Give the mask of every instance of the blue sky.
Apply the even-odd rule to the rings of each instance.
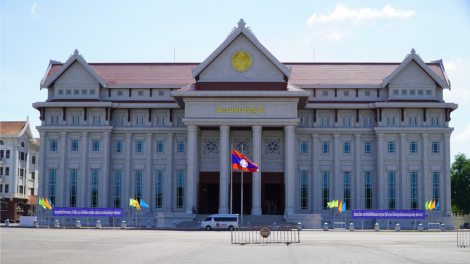
[[[50,59],[65,61],[77,48],[88,62],[172,62],[176,47],[176,62],[201,62],[220,45],[241,17],[261,41],[281,62],[312,61],[315,46],[315,61],[328,62],[401,62],[413,47],[426,62],[443,58],[452,86],[452,91],[445,91],[445,101],[459,103],[459,109],[453,112],[451,124],[455,129],[451,139],[451,154],[465,153],[470,157],[470,88],[466,78],[470,72],[470,1],[330,1],[169,1],[26,1],[1,0],[0,93],[0,121],[25,120],[28,115],[33,127],[40,124],[38,111],[32,108],[31,103],[46,100],[47,92],[38,88]]]

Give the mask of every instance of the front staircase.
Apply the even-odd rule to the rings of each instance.
[[[245,215],[243,221],[245,226],[249,225],[252,226],[272,226],[275,221],[277,226],[297,225],[297,223],[291,222],[286,222],[283,215]],[[177,227],[184,228],[197,228],[200,222],[202,222],[205,218],[209,216],[209,214],[200,214],[192,221],[187,221],[177,224]]]

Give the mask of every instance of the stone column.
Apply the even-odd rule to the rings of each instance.
[[[68,207],[68,204],[65,203],[66,199],[65,194],[66,194],[68,178],[67,171],[67,158],[66,160],[67,154],[67,138],[68,132],[61,132],[60,137],[60,142],[58,147],[58,151],[61,155],[60,156],[60,161],[56,176],[56,200],[54,206],[61,207]]]
[[[153,200],[156,200],[152,196],[152,191],[155,187],[154,181],[151,179],[155,176],[154,169],[152,159],[153,154],[152,133],[146,133],[145,145],[144,149],[145,151],[146,161],[144,169],[143,186],[143,199],[148,206],[149,206],[152,213],[155,206],[150,206],[154,204]]]
[[[253,202],[252,200],[253,205],[251,215],[262,215],[261,204],[261,146],[262,130],[262,126],[252,126],[253,134],[253,162],[258,164],[259,172],[253,172],[253,184],[252,196]]]
[[[322,179],[320,170],[319,159],[321,151],[321,146],[318,134],[312,134],[312,164],[313,194],[312,199],[313,197],[312,205],[313,203],[313,213],[320,214],[322,209]]]
[[[407,170],[406,165],[408,149],[408,145],[406,141],[406,133],[400,133],[400,166],[401,170],[400,171],[400,175],[397,174],[396,179],[397,183],[396,194],[396,209],[403,210],[411,210],[411,184],[409,172]]]
[[[121,178],[122,202],[125,206],[124,208],[129,211],[128,203],[130,198],[134,198],[134,192],[132,189],[132,161],[131,157],[132,149],[132,133],[126,133],[125,147],[124,145],[123,150],[125,154],[125,158],[124,169],[122,173]]]
[[[285,188],[285,214],[290,215],[295,213],[294,201],[295,201],[294,191],[295,177],[295,126],[284,126],[285,136],[285,166],[284,170],[285,176],[284,174]]]
[[[99,191],[98,207],[106,208],[115,206],[112,204],[108,204],[110,189],[114,186],[110,182],[109,163],[110,157],[109,159],[110,151],[110,132],[103,132],[102,149],[102,168],[100,172],[98,189]]]
[[[229,159],[230,155],[229,137],[229,133],[230,127],[225,125],[220,127],[220,172],[219,179],[220,185],[219,190],[220,188],[219,203],[219,214],[225,214],[229,213],[228,207],[229,205],[228,193],[230,177],[230,166],[229,168],[230,163]]]
[[[351,193],[352,198],[351,209],[357,208],[362,210],[365,206],[365,178],[362,172],[362,158],[363,148],[361,142],[361,134],[355,134],[355,179],[356,179],[354,188]]]
[[[450,141],[451,133],[445,133],[444,135],[445,139],[444,162],[443,174],[440,180],[442,184],[442,196],[440,204],[443,204],[442,211],[443,216],[452,215],[451,206],[451,179],[450,170],[451,164],[450,147],[451,149]]]
[[[77,207],[89,207],[90,205],[91,198],[87,196],[87,190],[92,188],[88,184],[88,173],[88,146],[89,146],[88,142],[88,138],[89,132],[82,132],[81,141],[81,146],[80,150],[81,157],[80,172],[80,176],[77,180]]]
[[[333,141],[334,147],[333,153],[334,159],[334,168],[332,169],[333,173],[333,180],[330,180],[331,183],[334,183],[334,199],[337,200],[341,201],[344,197],[343,188],[343,178],[341,174],[342,172],[341,166],[340,157],[342,150],[340,134],[335,134],[333,135],[334,139],[334,143]]]
[[[388,199],[387,180],[386,174],[384,168],[384,157],[385,153],[384,144],[384,133],[377,133],[377,153],[376,157],[377,161],[376,180],[377,178],[376,190],[373,190],[373,197],[375,197],[378,202],[377,209],[382,210],[388,209],[387,203]]]
[[[168,213],[172,213],[172,200],[174,196],[174,191],[173,193],[174,188],[172,188],[173,176],[173,142],[174,134],[172,133],[166,134],[165,149],[166,162],[164,175],[163,180],[163,204],[164,212]]]
[[[12,163],[13,167],[11,168],[10,169],[10,176],[12,176],[12,184],[10,187],[10,193],[16,194],[18,191],[19,175],[18,169],[19,167],[19,161],[18,163],[19,157],[17,144],[15,141],[13,149],[13,153],[11,153]]]
[[[46,163],[47,151],[47,132],[42,132],[42,131],[38,134],[40,134],[40,144],[39,155],[36,156],[36,160],[37,164],[39,161],[39,168],[38,175],[35,175],[36,178],[38,183],[37,188],[37,192],[38,198],[42,197],[46,197],[48,194],[48,175],[46,171],[47,167]]]
[[[422,141],[422,167],[421,171],[418,175],[421,179],[420,183],[422,187],[421,190],[424,190],[420,193],[417,194],[419,195],[418,204],[419,208],[424,208],[425,202],[427,200],[432,200],[432,175],[430,174],[430,170],[428,160],[430,153],[428,135],[426,132],[421,135]]]
[[[30,162],[29,162],[31,159],[29,148],[28,147],[26,156],[27,154],[25,161],[25,172],[24,181],[23,186],[24,184],[23,190],[23,194],[27,197],[29,189],[28,186],[29,180],[28,180],[30,176],[29,167]],[[33,186],[34,188],[34,185]]]
[[[187,173],[185,189],[185,209],[186,213],[192,213],[192,207],[195,206],[194,197],[194,184],[195,180],[194,180],[197,176],[196,172],[197,164],[197,126],[193,125],[188,125],[187,128],[188,132],[187,165]]]

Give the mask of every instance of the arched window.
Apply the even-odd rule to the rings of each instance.
[[[24,142],[22,142],[21,145],[21,147],[25,147]]]
[[[4,145],[4,141],[2,140],[0,140],[0,145]]]

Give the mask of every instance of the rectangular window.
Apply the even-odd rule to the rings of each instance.
[[[371,172],[365,172],[365,209],[372,209],[372,179]]]
[[[5,170],[5,175],[9,175],[9,167],[6,167]]]
[[[177,209],[183,209],[184,207],[184,191],[185,179],[185,175],[184,171],[177,171]]]
[[[439,126],[439,120],[438,116],[435,116],[431,117],[431,125],[437,126],[438,124]]]
[[[162,141],[157,141],[156,145],[156,149],[157,153],[163,153],[164,151],[164,142]]]
[[[21,160],[25,160],[25,153],[23,152],[21,152],[21,157],[20,155],[21,159]]]
[[[388,172],[388,192],[389,210],[394,210],[396,209],[395,202],[395,172]]]
[[[93,140],[92,143],[92,151],[96,152],[100,151],[100,144],[99,140]]]
[[[3,184],[0,184],[0,193],[3,193]],[[2,209],[1,207],[0,209]]]
[[[329,194],[329,172],[322,172],[322,209],[324,210],[328,210]]]
[[[143,151],[143,141],[136,141],[136,153],[142,153]]]
[[[122,151],[122,141],[116,141],[115,144],[115,150],[117,153],[121,153]]]
[[[72,118],[72,123],[75,124],[79,124],[79,122],[80,116],[76,115],[73,115]]]
[[[322,117],[321,120],[321,125],[324,126],[329,126],[329,118],[327,117]]]
[[[387,117],[387,124],[390,125],[394,125],[394,116],[391,116]]]
[[[161,209],[159,208],[163,208],[163,171],[156,171],[156,208]]]
[[[329,153],[329,142],[322,142],[322,153]]]
[[[177,144],[177,152],[180,153],[184,153],[185,151],[185,142],[183,141],[179,141]]]
[[[116,121],[117,125],[123,125],[123,117],[117,117]]]
[[[98,194],[99,196],[98,190],[99,172],[99,170],[95,169],[93,171],[92,169],[92,174],[91,185],[92,189],[91,198],[91,207],[98,207]]]
[[[93,116],[93,123],[96,124],[100,124],[101,116]]]
[[[300,126],[308,126],[308,117],[301,117],[300,120]]]
[[[71,141],[71,151],[73,152],[77,152],[78,150],[78,140],[75,139]]]
[[[364,149],[364,153],[367,154],[371,154],[372,150],[372,143],[370,142],[365,142]]]
[[[410,116],[409,119],[409,125],[417,125],[417,116]]]
[[[300,153],[305,154],[309,153],[308,152],[308,142],[300,142]]]
[[[343,126],[350,126],[351,121],[350,123],[351,118],[347,117],[348,118],[343,118]]]
[[[51,116],[51,123],[54,124],[58,124],[58,115],[53,115],[55,116]]]
[[[390,140],[387,144],[387,147],[388,153],[395,153],[395,142],[391,141]]]
[[[439,142],[432,142],[432,153],[439,153]]]
[[[31,172],[31,179],[35,179],[35,172]]]
[[[120,208],[121,206],[121,176],[122,174],[120,170],[114,172],[114,208]]]
[[[20,175],[21,177],[24,176],[24,169],[19,169]]]
[[[411,172],[410,175],[411,194],[411,210],[417,210],[418,208],[418,186],[417,172]]]
[[[365,117],[364,120],[364,126],[369,127],[371,126],[371,118],[369,117]]]
[[[165,117],[161,116],[158,116],[157,119],[157,126],[164,126],[165,124]]]
[[[9,193],[9,184],[5,184],[5,193]]]
[[[417,153],[417,142],[415,141],[411,141],[410,144],[410,153]]]
[[[137,125],[143,125],[144,121],[144,117],[140,116],[141,117],[137,117]]]
[[[349,154],[351,153],[351,149],[350,142],[343,142],[343,154]]]
[[[77,201],[77,188],[78,174],[78,170],[76,169],[72,169],[70,172],[70,207],[76,207]]]
[[[140,201],[140,200],[142,197],[142,184],[143,178],[142,180],[143,175],[143,171],[142,170],[139,170],[135,171],[135,199]]]
[[[4,156],[4,150],[0,150],[0,158],[3,158]]]
[[[35,156],[32,156],[32,164],[33,164],[37,163],[35,161]]]
[[[10,150],[6,150],[6,158],[10,158]]]
[[[440,177],[439,172],[434,172],[432,173],[433,179],[433,186],[432,184],[433,192],[433,200],[436,200],[436,206],[440,199]],[[438,207],[438,211],[440,208],[441,207]]]
[[[49,199],[51,200],[52,204],[55,204],[56,188],[56,173],[57,173],[56,169],[50,169],[49,174]]]
[[[51,140],[50,143],[50,151],[57,151],[57,140]]]
[[[301,196],[300,198],[301,202],[300,209],[303,210],[308,210],[308,174],[306,171],[302,171],[301,173],[300,171],[300,182]]]
[[[183,126],[183,120],[182,122],[183,117],[182,116],[178,116],[177,119],[177,125],[179,126]]]
[[[351,179],[350,172],[344,172],[344,176],[343,174],[344,179],[343,184],[344,197],[344,201],[346,204],[346,210],[350,210],[351,204],[350,205],[351,191]]]
[[[0,175],[3,175],[3,167],[0,167]]]

